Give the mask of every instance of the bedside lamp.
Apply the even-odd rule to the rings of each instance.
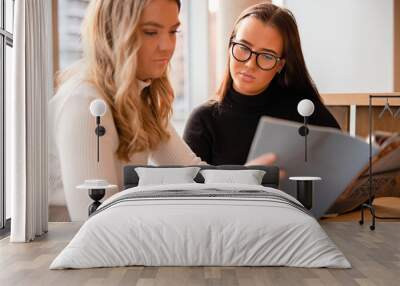
[[[306,209],[312,209],[313,203],[313,182],[322,180],[320,177],[299,176],[301,177],[289,177],[289,180],[296,181],[297,185],[297,199],[303,204]],[[314,111],[314,105],[312,101],[307,99],[303,99],[298,103],[297,110],[300,115],[304,117],[304,125],[299,128],[298,131],[300,135],[305,137],[305,162],[307,162],[307,137],[309,130],[307,127],[307,121],[308,117],[312,115]]]
[[[99,137],[103,136],[105,134],[106,130],[103,126],[100,125],[100,117],[104,116],[106,112],[106,105],[103,99],[96,99],[91,102],[90,107],[90,111],[92,115],[96,118],[96,124],[95,133],[97,136],[97,162],[99,162]]]
[[[307,136],[309,132],[309,130],[307,127],[307,121],[308,117],[312,115],[314,111],[314,105],[312,101],[307,99],[303,99],[298,103],[297,110],[300,115],[304,117],[304,125],[300,127],[298,131],[301,136],[304,136],[305,140],[305,162],[307,162]]]
[[[107,180],[97,179],[91,179],[89,180],[85,180],[85,182],[77,187],[79,189],[84,189],[88,190],[89,197],[95,201],[89,206],[88,210],[89,216],[98,208],[101,204],[100,200],[104,197],[106,189],[112,188],[116,188],[118,186],[109,184]],[[92,101],[89,108],[91,113],[96,119],[96,124],[95,133],[97,137],[97,161],[99,164],[100,156],[100,151],[99,153],[100,145],[100,137],[105,135],[106,131],[105,127],[101,125],[100,117],[104,116],[107,110],[106,104],[104,100],[100,99],[97,99]]]

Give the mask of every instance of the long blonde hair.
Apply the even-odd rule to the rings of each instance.
[[[170,135],[167,129],[169,120],[171,116],[174,93],[166,71],[160,78],[152,80],[151,84],[138,95],[138,82],[136,78],[137,54],[141,44],[138,29],[139,20],[143,10],[150,0],[92,0],[89,4],[82,28],[83,59],[80,64],[80,69],[84,68],[84,79],[95,86],[111,110],[119,138],[119,145],[116,153],[119,160],[128,161],[133,153],[154,149],[160,142],[168,139]],[[62,81],[69,78],[73,73],[70,68],[60,75]],[[180,7],[180,0],[175,0]]]

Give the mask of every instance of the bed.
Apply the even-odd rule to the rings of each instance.
[[[135,265],[154,266],[273,266],[351,268],[350,264],[343,254],[330,239],[314,217],[294,198],[278,189],[279,183],[279,169],[274,167],[212,166],[198,166],[200,170],[243,170],[256,169],[264,171],[260,185],[249,184],[205,182],[203,175],[199,172],[192,183],[171,183],[167,184],[139,185],[138,166],[127,166],[124,170],[124,179],[125,189],[104,201],[97,211],[85,222],[72,240],[52,262],[50,269],[106,267],[114,267]]]

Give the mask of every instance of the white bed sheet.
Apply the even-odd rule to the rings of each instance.
[[[303,212],[289,205],[260,199],[212,198],[167,199],[163,198],[121,202],[105,209],[87,220],[72,240],[50,265],[50,269],[108,267],[135,265],[156,266],[275,266],[311,267],[350,268],[350,263],[322,229],[317,220]],[[227,190],[261,190],[282,195],[293,201],[297,202],[294,198],[278,190],[261,186],[232,184],[192,184],[135,187],[116,194],[104,202],[100,208],[105,206],[117,198],[132,192],[163,190],[204,190],[204,188],[217,188]]]

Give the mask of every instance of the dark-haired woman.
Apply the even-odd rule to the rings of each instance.
[[[189,119],[184,132],[184,139],[195,153],[203,160],[211,164],[243,164],[246,160],[260,117],[264,115],[295,121],[302,122],[303,118],[297,113],[297,103],[303,99],[310,99],[315,104],[315,111],[309,120],[309,124],[340,128],[337,122],[324,105],[314,84],[307,70],[301,47],[299,34],[295,19],[289,10],[281,8],[269,3],[261,3],[250,7],[242,12],[235,24],[229,43],[229,57],[225,74],[215,99],[208,102],[194,110]]]

